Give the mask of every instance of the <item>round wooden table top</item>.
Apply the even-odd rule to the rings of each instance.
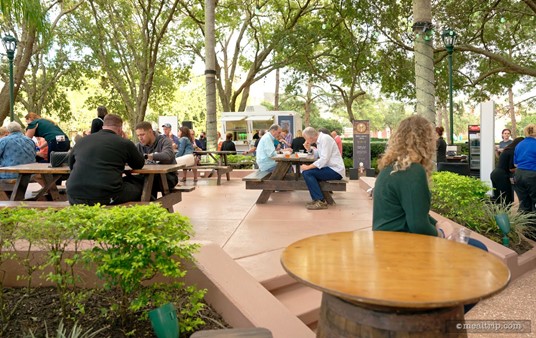
[[[347,300],[366,304],[400,308],[426,309],[448,307],[477,302],[504,289],[509,282],[510,272],[506,265],[497,257],[480,249],[465,244],[430,236],[396,232],[372,231],[357,231],[325,234],[311,237],[298,241],[288,246],[282,254],[281,262],[285,270],[297,280],[316,289]]]

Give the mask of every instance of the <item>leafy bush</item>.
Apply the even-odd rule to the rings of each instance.
[[[197,314],[202,308],[201,300],[206,291],[185,286],[181,280],[187,272],[181,266],[181,261],[190,261],[197,246],[187,242],[193,230],[189,220],[177,213],[170,213],[157,204],[126,207],[73,206],[59,210],[50,209],[39,211],[23,208],[0,209],[0,215],[3,220],[0,234],[4,249],[9,242],[24,241],[29,248],[36,247],[44,249],[48,252],[47,261],[42,265],[51,267],[53,271],[43,276],[55,284],[59,294],[63,317],[70,318],[67,313],[68,305],[74,305],[75,310],[83,308],[83,304],[73,304],[68,300],[82,300],[86,291],[76,288],[79,281],[74,272],[74,268],[82,269],[81,256],[88,265],[96,268],[96,275],[103,280],[105,288],[119,291],[121,298],[116,302],[110,293],[109,309],[102,309],[104,315],[112,319],[120,319],[124,327],[129,318],[146,318],[149,310],[171,301],[176,290],[184,290],[190,299],[181,308],[180,317],[181,331],[187,332],[195,329],[202,321]],[[163,284],[152,283],[148,286],[146,282],[158,275],[171,278],[171,282]],[[78,253],[78,243],[82,240],[91,240],[95,244],[92,248]],[[68,258],[65,254],[68,248],[71,252],[74,246],[75,255]],[[26,269],[30,274],[36,269]],[[3,300],[0,292],[0,306]]]
[[[385,151],[387,146],[387,142],[371,142],[371,157],[372,159],[376,158],[376,159],[380,157]]]
[[[495,221],[495,215],[502,213],[508,214],[511,226],[511,230],[508,235],[512,248],[520,254],[528,248],[523,240],[522,234],[532,228],[528,226],[536,221],[533,215],[519,212],[514,207],[492,203],[486,193],[490,188],[487,184],[477,179],[448,172],[435,172],[432,176],[431,190],[432,196],[432,210],[476,232],[485,236],[498,243],[502,243],[502,233]]]
[[[228,163],[232,166],[237,169],[251,169],[255,161],[255,157],[251,156],[237,155],[227,155]]]
[[[483,204],[483,200],[486,196],[486,192],[491,188],[485,183],[475,178],[464,176],[449,172],[434,172],[432,176],[431,190],[432,196],[432,210],[456,222],[472,229],[476,229],[484,216]]]

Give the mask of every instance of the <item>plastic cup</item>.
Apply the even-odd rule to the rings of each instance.
[[[471,232],[469,229],[465,228],[460,228],[451,234],[448,239],[456,241],[456,242],[468,244]]]

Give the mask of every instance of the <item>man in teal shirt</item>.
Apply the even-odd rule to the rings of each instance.
[[[279,125],[273,124],[263,136],[262,136],[256,149],[256,160],[259,170],[272,172],[276,166],[276,162],[272,159],[276,154],[276,148],[274,145],[274,141],[278,139],[281,133],[281,129]]]

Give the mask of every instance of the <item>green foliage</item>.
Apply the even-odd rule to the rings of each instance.
[[[346,140],[346,139],[342,141],[343,151],[343,155],[342,153],[343,158],[348,158],[352,159],[353,157],[353,139],[351,140]]]
[[[486,192],[491,189],[487,184],[475,178],[464,176],[449,172],[435,172],[432,176],[431,190],[432,196],[432,210],[460,224],[475,230],[479,227],[481,221],[484,216],[484,211],[482,207],[482,201],[486,196]]]
[[[229,165],[230,165],[234,168],[239,169],[251,169],[253,164],[255,161],[255,157],[251,156],[237,155],[228,155],[227,157]]]
[[[371,142],[371,158],[379,158],[385,151],[387,146],[387,142]]]
[[[103,331],[108,327],[99,328],[101,329],[95,331],[91,328],[86,330],[76,322],[73,326],[71,332],[66,328],[62,320],[59,324],[57,329],[55,330],[55,334],[49,336],[48,328],[45,322],[46,332],[45,338],[92,338],[96,337]],[[29,334],[26,338],[36,338],[36,335],[30,330]],[[38,337],[42,337],[40,334]]]
[[[192,232],[192,226],[188,219],[176,213],[170,213],[157,204],[127,207],[73,206],[59,210],[50,209],[37,211],[25,208],[8,208],[0,210],[0,216],[3,220],[0,232],[3,248],[15,240],[27,243],[30,248],[39,247],[48,252],[47,261],[42,264],[50,267],[51,272],[46,274],[45,278],[54,283],[60,297],[61,315],[65,318],[73,318],[85,314],[84,304],[92,292],[77,289],[80,280],[76,278],[83,267],[82,260],[96,270],[97,276],[103,280],[105,288],[119,291],[120,296],[119,300],[110,299],[110,307],[102,310],[103,315],[112,319],[119,319],[125,328],[128,319],[147,316],[147,311],[171,301],[177,301],[174,297],[178,290],[183,290],[187,298],[181,309],[181,321],[186,326],[182,331],[194,330],[202,321],[197,314],[203,306],[201,301],[206,291],[184,286],[182,279],[186,273],[180,262],[192,261],[192,254],[198,246],[188,242]],[[79,252],[79,244],[81,240],[91,240],[94,244],[93,248]],[[145,283],[157,275],[171,280],[165,284]],[[30,275],[36,268],[35,262],[31,265],[29,257],[19,262],[23,265],[28,264],[27,271]],[[73,252],[73,255],[66,255],[67,251]],[[0,292],[0,303],[4,299]]]
[[[352,168],[354,167],[353,163],[353,159],[351,158],[344,157],[343,159],[345,168],[347,169]]]
[[[312,115],[314,116],[311,116],[310,126],[317,129],[320,128],[325,128],[329,130],[330,132],[334,130],[340,131],[344,130],[342,125],[339,121],[332,119],[326,119],[319,117]]]
[[[105,213],[97,213],[90,223],[81,229],[81,237],[98,243],[92,249],[84,252],[86,257],[93,263],[97,265],[96,273],[99,278],[103,279],[105,288],[118,288],[123,296],[116,308],[112,306],[112,311],[116,313],[124,323],[127,319],[128,310],[137,311],[148,301],[146,294],[142,293],[143,283],[159,274],[173,278],[183,278],[186,272],[182,270],[178,259],[192,260],[191,254],[197,246],[184,242],[189,239],[192,228],[190,222],[184,217],[176,213],[170,213],[156,204],[148,206],[119,207],[106,209]],[[166,302],[170,300],[163,298]],[[158,306],[163,304],[153,304]]]

